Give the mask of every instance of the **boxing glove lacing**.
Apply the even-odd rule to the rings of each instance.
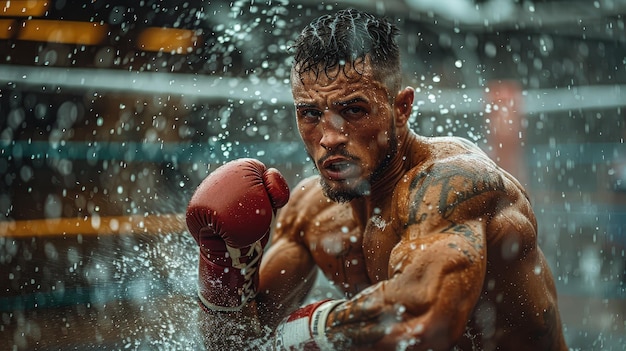
[[[242,309],[248,301],[255,297],[257,292],[253,285],[254,281],[253,278],[258,269],[258,264],[262,256],[263,248],[261,241],[257,241],[250,246],[246,254],[242,255],[241,249],[236,248],[226,245],[227,250],[233,267],[240,270],[240,274],[244,276],[244,284],[240,289],[241,301],[240,305],[232,307],[219,306],[211,303],[204,298],[201,293],[199,295],[200,301],[210,310],[227,312],[238,311]],[[241,262],[241,257],[250,257],[251,259],[247,262]]]

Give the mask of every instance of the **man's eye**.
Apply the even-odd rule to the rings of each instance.
[[[300,116],[305,119],[310,120],[316,120],[320,118],[321,114],[321,112],[317,110],[303,110],[300,112]]]
[[[349,107],[343,110],[344,115],[354,118],[360,117],[366,114],[366,111],[360,107],[352,106],[354,107]]]

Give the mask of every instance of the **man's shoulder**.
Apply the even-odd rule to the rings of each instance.
[[[314,175],[306,178],[297,183],[291,192],[290,199],[285,209],[291,211],[295,211],[301,213],[315,213],[326,207],[330,206],[334,203],[324,195],[320,182],[320,178],[319,175]]]
[[[467,139],[461,137],[451,136],[444,137],[432,137],[424,139],[423,147],[428,151],[419,150],[425,156],[418,162],[407,172],[407,176],[411,178],[421,175],[429,174],[431,176],[445,177],[459,172],[466,173],[473,170],[479,174],[485,171],[492,172],[499,172],[495,163],[487,155],[487,154],[474,143]]]
[[[278,231],[279,235],[286,235],[297,241],[302,239],[300,233],[308,231],[307,228],[315,223],[323,222],[336,208],[339,204],[330,200],[325,196],[319,180],[319,176],[311,176],[300,181],[292,190],[288,203],[280,210],[278,220],[280,224]]]
[[[398,182],[395,191],[399,203],[404,203],[402,199],[427,198],[435,198],[447,199],[459,197],[457,201],[461,201],[460,197],[473,197],[478,195],[499,197],[506,196],[518,197],[524,190],[508,173],[504,171],[475,144],[466,139],[458,137],[434,137],[425,139],[424,144],[427,150],[424,157],[405,173],[403,181]]]
[[[296,184],[291,193],[292,197],[299,200],[303,198],[313,197],[318,196],[323,194],[320,182],[320,175],[314,175],[303,179]]]
[[[425,141],[428,150],[427,156],[405,173],[404,181],[399,182],[396,192],[400,199],[405,198],[412,199],[417,198],[421,199],[433,196],[446,200],[455,199],[453,203],[459,203],[471,198],[476,198],[480,195],[483,200],[487,197],[498,198],[507,197],[511,203],[517,199],[528,198],[525,189],[514,177],[500,167],[484,152],[477,145],[466,139],[458,137],[432,137]]]
[[[456,136],[442,136],[440,137],[434,137],[428,138],[428,141],[431,146],[435,158],[443,159],[451,156],[464,155],[474,155],[472,156],[488,159],[488,157],[484,151],[474,142],[462,137]]]

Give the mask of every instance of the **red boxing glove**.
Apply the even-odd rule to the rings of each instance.
[[[258,283],[258,269],[265,245],[268,241],[271,223],[277,209],[285,205],[289,198],[289,189],[285,180],[278,170],[271,168],[267,169],[263,163],[255,159],[245,158],[228,162],[211,173],[197,188],[188,205],[186,216],[187,227],[200,247],[199,272],[199,297],[203,305],[210,310],[225,311],[238,311],[251,299],[255,296]]]

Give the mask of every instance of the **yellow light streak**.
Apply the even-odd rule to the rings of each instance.
[[[7,1],[0,1],[0,16],[13,17],[36,17],[43,16],[46,12],[50,4],[50,1],[28,0],[11,0]]]
[[[74,236],[136,234],[155,234],[180,233],[187,230],[184,214],[159,214],[143,216],[138,215],[128,216],[90,216],[82,218],[64,218],[9,221],[0,222],[0,237],[11,237],[15,238],[61,236]]]
[[[200,38],[196,32],[192,30],[171,28],[164,28],[150,27],[143,30],[139,35],[137,39],[137,47],[142,50],[146,51],[163,52],[182,54],[189,52],[199,45]]]
[[[18,34],[17,38],[21,40],[40,41],[71,44],[94,45],[100,43],[106,36],[108,32],[108,26],[104,24],[88,22],[68,21],[46,20],[33,19],[24,21],[21,29]]]
[[[15,30],[15,27],[16,21],[8,19],[0,19],[0,39],[7,39],[11,38],[12,34]]]

